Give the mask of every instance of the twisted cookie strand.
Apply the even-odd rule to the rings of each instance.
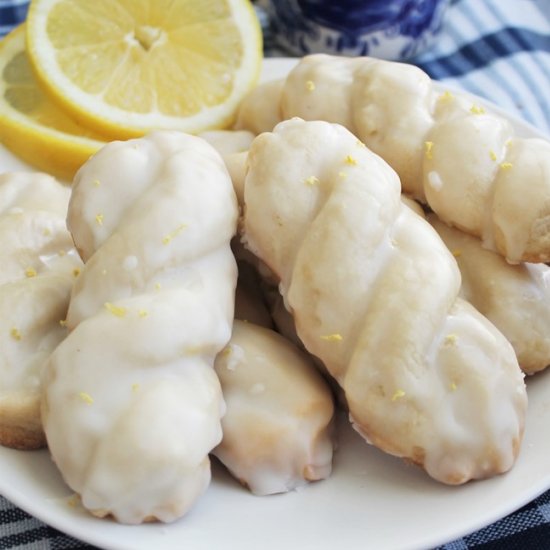
[[[331,439],[332,431],[333,403],[330,390],[307,356],[278,333],[250,322],[235,320],[230,344],[216,357],[215,368],[220,380],[227,405],[227,412],[223,419],[223,440],[213,452],[236,478],[255,494],[264,495],[289,491],[313,481],[327,478],[331,472],[333,444]]]
[[[482,239],[485,247],[498,252],[512,262],[546,262],[550,260],[550,141],[518,136],[510,122],[464,95],[437,91],[428,75],[416,66],[368,58],[352,58],[312,55],[303,59],[291,72],[282,86],[270,84],[266,91],[275,98],[270,115],[256,112],[266,104],[257,102],[263,90],[254,92],[241,108],[237,126],[257,132],[272,130],[267,125],[296,116],[308,120],[323,120],[344,125],[391,165],[400,176],[404,192],[428,203],[443,221]]]
[[[0,444],[21,449],[33,449],[46,445],[40,417],[40,374],[43,363],[66,334],[64,323],[73,282],[79,273],[81,264],[65,224],[65,217],[70,191],[52,177],[42,174],[17,172],[0,175],[0,314]]]
[[[443,223],[432,213],[428,219],[457,260],[462,276],[461,296],[472,304],[496,326],[503,333],[513,346],[521,368],[527,374],[533,374],[550,366],[550,291],[548,284],[550,276],[550,267],[544,264],[523,263],[516,265],[510,265],[499,255],[481,247],[477,239]]]
[[[68,485],[81,495],[83,505],[98,517],[110,514],[125,524],[153,520],[171,521],[186,513],[211,480],[208,454],[221,438],[220,417],[225,409],[219,383],[212,366],[215,356],[230,339],[237,269],[228,243],[236,230],[237,206],[231,183],[221,158],[204,140],[175,132],[158,132],[141,139],[109,144],[83,166],[76,176],[67,219],[76,244],[87,263],[73,293],[67,320],[71,332],[46,366],[42,412],[49,448]]]
[[[352,421],[359,433],[383,450],[421,464],[433,478],[453,485],[503,472],[511,467],[517,455],[523,431],[526,397],[523,377],[510,344],[484,317],[458,297],[460,275],[454,258],[428,223],[401,203],[399,179],[393,170],[342,127],[324,122],[306,122],[296,119],[280,123],[273,132],[256,137],[248,155],[248,172],[245,184],[245,237],[247,246],[277,274],[286,306],[294,315],[298,334],[309,352],[320,358],[345,391]]]

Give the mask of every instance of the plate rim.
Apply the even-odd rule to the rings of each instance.
[[[31,497],[23,493],[16,487],[12,487],[6,480],[7,476],[3,475],[0,479],[0,493],[9,501],[37,519],[76,539],[105,549],[122,550],[127,547],[123,544],[110,544],[101,533],[102,529],[94,529],[82,536],[80,521],[75,523],[73,515],[60,512],[52,512],[48,507],[32,502]],[[490,525],[535,499],[550,488],[550,469],[539,483],[529,488],[521,497],[504,504],[494,513],[489,513],[466,526],[449,529],[444,537],[440,535],[428,536],[420,542],[422,546],[413,545],[408,549],[441,545],[452,541]],[[505,111],[490,101],[460,89],[453,85],[434,81],[435,86],[457,92],[467,96],[489,108],[495,113],[508,119],[520,135],[549,139],[542,131],[520,117]],[[264,59],[262,80],[267,80],[273,73],[273,68],[287,72],[300,58],[274,57]],[[10,449],[0,448],[0,465],[6,461],[2,458],[6,452],[21,453]],[[86,521],[98,525],[106,521],[86,516]],[[42,459],[49,454],[47,450],[24,452],[30,456],[36,452],[41,453]],[[546,384],[550,382],[550,373],[537,373],[539,379],[546,378]],[[0,162],[5,154],[12,155],[0,144]],[[117,524],[117,529],[136,529],[136,526],[121,526]],[[162,530],[170,529],[170,525],[156,524]],[[487,481],[473,483],[487,483]],[[186,521],[184,517],[181,521]]]

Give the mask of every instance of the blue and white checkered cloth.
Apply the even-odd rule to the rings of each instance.
[[[487,99],[513,114],[529,122],[550,136],[550,0],[452,0],[438,41],[428,51],[408,61],[419,66],[433,78],[450,84]],[[276,46],[268,26],[265,33],[266,56],[284,56],[289,54]]]
[[[28,10],[29,0],[0,0],[0,37],[8,33],[12,28],[25,19]]]
[[[516,114],[550,135],[550,0],[455,0],[449,12],[440,39],[429,52],[413,60],[434,78],[450,83],[491,101],[509,112]]]
[[[440,39],[429,51],[410,61],[420,66],[432,77],[483,97],[526,120],[550,136],[550,0],[454,0],[448,12]],[[515,550],[550,550],[550,490],[516,512],[477,532],[443,546],[438,550]],[[64,535],[33,518],[0,496],[0,549],[14,548],[33,550],[91,549],[92,547]],[[21,0],[0,0],[0,36],[25,17],[28,2]],[[264,17],[265,45],[266,56],[287,55],[282,51],[275,49],[271,40],[268,22]]]

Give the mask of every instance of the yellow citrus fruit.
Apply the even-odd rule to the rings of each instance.
[[[194,133],[230,124],[240,100],[256,83],[262,62],[262,43],[259,23],[249,0],[32,0],[27,19],[27,50],[34,70],[40,83],[56,102],[85,125],[114,138],[127,138],[141,135],[153,129],[174,129]]]
[[[64,179],[70,180],[78,168],[96,151],[104,144],[104,139],[83,128],[76,123],[45,96],[36,82],[25,51],[25,30],[22,26],[13,31],[0,42],[0,138],[3,144],[20,158],[39,169]]]

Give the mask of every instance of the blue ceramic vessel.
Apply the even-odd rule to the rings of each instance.
[[[443,15],[450,0],[343,0],[339,1],[309,0],[264,0],[260,3],[268,13],[275,42],[289,53],[295,55],[303,55],[322,52],[345,55],[367,55],[387,59],[397,60],[408,59],[426,49],[437,35],[441,27]]]

